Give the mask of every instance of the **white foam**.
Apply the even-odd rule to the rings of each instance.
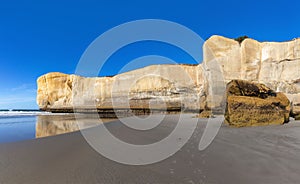
[[[48,115],[52,113],[48,112],[34,111],[1,111],[0,113],[0,117],[15,116],[29,116],[44,115]]]

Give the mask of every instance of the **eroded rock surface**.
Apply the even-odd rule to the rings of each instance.
[[[72,110],[74,105],[78,108],[89,110],[94,109],[112,109],[110,108],[123,109],[129,108],[136,109],[144,109],[179,110],[183,109],[196,110],[204,108],[205,104],[200,103],[200,98],[204,99],[205,91],[205,79],[202,67],[197,65],[155,65],[151,66],[117,75],[113,77],[103,77],[87,78],[74,75],[68,75],[60,73],[49,73],[38,78],[38,89],[37,102],[40,108],[44,110],[55,111],[65,111]]]
[[[245,81],[243,80],[234,80],[228,83],[226,92],[227,98],[225,117],[226,122],[230,125],[239,127],[248,126],[255,126],[277,124],[281,124],[285,123],[289,121],[290,107],[290,102],[284,94],[280,92],[277,93],[263,84]]]

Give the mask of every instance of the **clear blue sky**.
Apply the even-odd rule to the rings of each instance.
[[[101,34],[111,28],[126,22],[139,19],[163,19],[173,21],[188,27],[197,33],[204,39],[216,34],[232,38],[245,35],[261,41],[283,41],[292,39],[300,36],[300,4],[298,0],[292,1],[262,0],[252,1],[238,0],[234,1],[194,0],[179,1],[173,0],[101,0],[93,1],[85,0],[79,1],[75,0],[65,1],[48,0],[38,1],[15,1],[0,1],[0,59],[1,63],[0,80],[0,109],[13,108],[37,108],[35,100],[36,92],[36,81],[37,77],[48,72],[57,71],[67,73],[73,73],[82,54],[88,45]],[[181,63],[194,63],[191,59],[183,53],[168,45],[149,42],[143,44],[139,43],[127,47],[114,55],[102,75],[115,75],[123,65],[132,58],[150,54],[157,54],[170,57]]]

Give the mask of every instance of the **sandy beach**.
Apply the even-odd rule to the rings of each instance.
[[[192,137],[184,147],[174,155],[158,163],[142,166],[130,166],[117,163],[102,156],[91,148],[79,132],[75,132],[56,136],[0,145],[0,183],[6,184],[23,183],[33,184],[48,183],[142,183],[203,183],[207,184],[214,183],[241,183],[245,184],[262,183],[300,183],[300,122],[292,121],[288,124],[276,126],[237,128],[231,128],[226,125],[222,126],[217,136],[209,147],[203,151],[198,151],[198,146],[201,136],[206,125],[208,119],[199,119],[197,127]],[[131,130],[117,121],[106,124],[110,131],[118,137],[130,142],[139,144],[155,142],[163,138],[171,132],[176,124],[176,115],[168,115],[162,124],[152,130],[148,133]]]

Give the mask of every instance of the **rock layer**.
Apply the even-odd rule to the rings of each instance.
[[[275,124],[282,124],[289,121],[290,107],[290,103],[287,97],[283,93],[279,92],[277,93],[266,86],[262,84],[240,80],[234,80],[228,83],[226,92],[227,96],[226,110],[225,115],[225,121],[230,125],[239,127],[248,126],[266,125]]]

